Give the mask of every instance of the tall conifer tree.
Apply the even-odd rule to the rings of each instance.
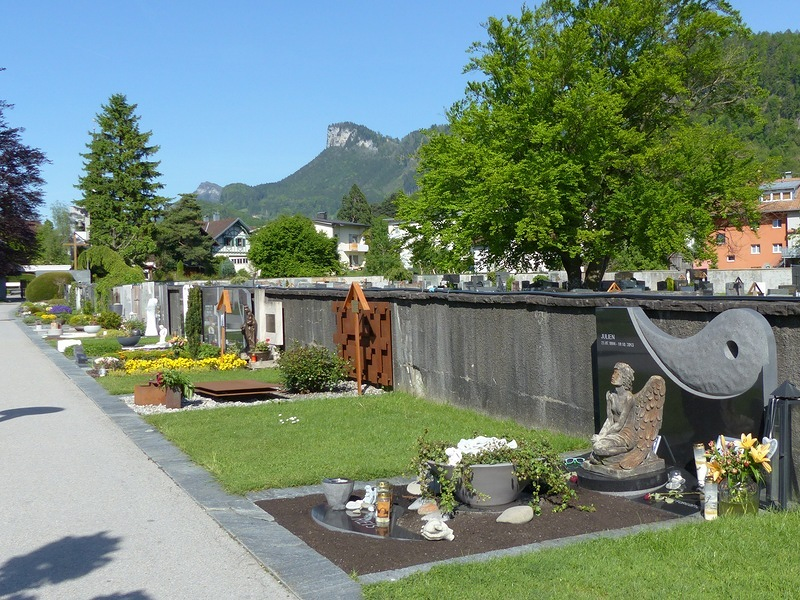
[[[137,105],[128,103],[124,94],[114,94],[96,117],[99,131],[90,132],[91,140],[87,145],[88,152],[83,155],[85,172],[76,187],[82,191],[83,197],[77,204],[87,209],[91,218],[90,240],[92,244],[106,246],[117,252],[130,264],[142,265],[156,249],[154,233],[156,219],[161,215],[164,199],[156,194],[164,186],[156,180],[162,175],[157,170],[159,162],[150,159],[160,147],[148,145],[152,132],[139,132],[140,117],[134,114]]]

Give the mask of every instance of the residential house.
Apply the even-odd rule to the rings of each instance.
[[[324,212],[319,214],[318,218],[312,220],[316,230],[323,233],[330,238],[336,239],[339,258],[349,269],[356,270],[363,268],[367,251],[370,247],[366,244],[364,234],[370,225],[345,221],[329,220]]]
[[[792,177],[788,172],[786,177],[763,186],[760,204],[761,220],[757,232],[746,226],[740,231],[732,227],[718,231],[716,235],[717,249],[717,269],[728,269],[766,268],[786,266],[800,259],[800,244],[794,235],[800,228],[800,178]]]
[[[220,219],[218,214],[215,214],[211,221],[202,221],[203,230],[215,241],[212,250],[212,257],[222,256],[230,260],[238,272],[241,268],[249,271],[251,266],[248,257],[250,246],[250,229],[238,218]]]

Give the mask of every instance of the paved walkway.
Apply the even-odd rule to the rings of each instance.
[[[360,586],[275,523],[247,499],[226,495],[205,471],[194,465],[117,399],[110,396],[79,367],[48,346],[13,318],[17,303],[0,303],[0,597],[14,600],[79,599],[102,600],[352,598],[360,596]]]

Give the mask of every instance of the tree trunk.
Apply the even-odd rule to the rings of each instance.
[[[588,289],[595,291],[599,289],[600,283],[607,267],[608,262],[608,258],[605,258],[599,261],[591,261],[587,266],[584,281],[584,286]]]
[[[561,258],[563,267],[567,274],[569,289],[577,289],[583,286],[581,268],[582,262],[580,257],[571,257],[564,253]]]

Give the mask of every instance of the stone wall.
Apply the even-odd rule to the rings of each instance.
[[[656,325],[671,335],[685,338],[701,330],[715,315],[728,308],[749,307],[763,314],[772,326],[776,338],[779,383],[787,379],[800,386],[800,302],[762,298],[713,298],[666,296],[633,297],[620,294],[509,294],[420,292],[404,290],[365,290],[366,298],[392,303],[394,389],[474,409],[527,424],[579,435],[589,435],[595,431],[595,383],[593,379],[593,352],[596,334],[594,311],[597,306],[641,306]],[[285,339],[319,343],[331,347],[335,323],[331,302],[343,299],[347,290],[280,289],[272,288],[262,290],[268,299],[283,301]]]

